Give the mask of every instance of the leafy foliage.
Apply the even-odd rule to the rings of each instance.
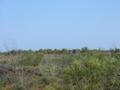
[[[54,49],[56,50],[49,49],[45,50],[31,51],[32,50],[26,51],[13,51],[12,50],[10,54],[2,53],[0,55],[0,64],[5,65],[9,65],[14,69],[10,71],[8,70],[10,69],[4,68],[4,70],[1,70],[1,66],[0,69],[0,90],[119,90],[120,88],[120,54],[119,49],[111,50],[89,50],[89,49],[85,47],[86,48],[70,50],[64,49],[60,50]],[[5,73],[1,72],[5,70],[10,72]]]

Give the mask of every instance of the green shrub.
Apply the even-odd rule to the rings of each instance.
[[[26,54],[25,56],[24,54],[18,62],[19,65],[30,66],[35,66],[39,65],[40,62],[43,57],[43,55],[41,54],[36,54],[38,55],[32,54]]]

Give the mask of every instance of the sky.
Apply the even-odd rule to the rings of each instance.
[[[31,49],[36,50],[42,48],[50,48],[54,49],[55,48],[61,49],[62,48],[80,48],[86,46],[89,48],[98,48],[107,49],[116,47],[120,47],[120,0],[0,0],[0,50],[17,49]]]

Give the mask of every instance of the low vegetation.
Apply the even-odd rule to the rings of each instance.
[[[1,52],[0,55],[0,90],[120,90],[120,50],[118,49],[104,50],[89,50],[89,49],[85,47],[86,48],[70,50],[64,49],[60,50],[54,49],[56,50],[47,49],[45,50],[41,49],[37,51],[27,50],[29,51],[17,50],[19,51],[14,50],[7,52]]]

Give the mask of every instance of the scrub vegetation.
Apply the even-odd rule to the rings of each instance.
[[[71,50],[65,49],[60,50],[56,49],[55,50],[49,49],[41,49],[37,51],[27,50],[12,50],[8,52],[1,52],[0,55],[0,90],[120,90],[120,49],[114,48],[116,49],[104,50],[99,50],[97,49],[91,50],[86,47],[85,48],[79,49],[75,49]]]

